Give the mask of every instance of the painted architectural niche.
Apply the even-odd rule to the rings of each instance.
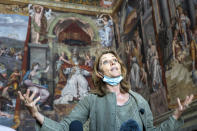
[[[94,88],[93,83],[91,77],[92,70],[95,58],[101,48],[115,48],[116,46],[114,38],[114,34],[112,17],[107,14],[103,14],[96,16],[81,15],[72,13],[65,13],[53,12],[49,9],[36,5],[30,5],[28,6],[31,19],[31,43],[29,43],[29,51],[30,61],[28,66],[30,72],[39,68],[40,74],[38,71],[37,73],[42,76],[37,80],[38,87],[44,87],[43,92],[43,100],[40,104],[40,109],[42,110],[51,109],[53,104],[56,111],[59,112],[64,107],[66,115],[68,114],[78,101],[88,94],[91,88]],[[26,86],[30,87],[29,83],[27,83]],[[37,89],[31,89],[34,90],[39,90]]]

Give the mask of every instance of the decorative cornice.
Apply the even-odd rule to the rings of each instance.
[[[109,14],[113,15],[118,9],[123,1],[124,0],[116,0],[118,1],[114,3],[116,4],[112,6],[114,7],[106,8],[105,8],[97,6],[93,6],[80,4],[65,2],[46,1],[40,0],[8,0],[0,0],[0,4],[18,5],[22,6],[23,7],[28,5],[29,4],[36,4],[41,5],[47,8],[49,8],[56,11],[67,12],[79,13],[84,14],[91,15],[95,15],[103,13],[104,14]]]

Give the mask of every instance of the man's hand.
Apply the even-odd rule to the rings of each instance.
[[[173,116],[176,120],[180,118],[179,117],[182,115],[183,111],[185,111],[189,106],[189,104],[191,104],[194,97],[193,93],[192,95],[188,96],[186,96],[186,98],[184,102],[182,103],[181,103],[179,98],[177,98],[178,106],[175,111],[173,115]]]
[[[37,113],[38,115],[38,110],[36,104],[40,99],[40,96],[38,97],[34,100],[34,98],[36,94],[36,92],[32,92],[34,93],[30,96],[30,90],[28,89],[26,93],[22,95],[22,94],[19,90],[18,92],[20,99],[24,102],[26,107],[28,108],[30,112],[33,117],[36,117]]]

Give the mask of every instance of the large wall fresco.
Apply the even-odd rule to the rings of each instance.
[[[190,19],[187,11],[180,4],[177,8],[176,13],[177,13],[176,17],[177,21],[174,24],[173,29],[172,54],[173,59],[170,62],[168,70],[166,72],[166,78],[168,90],[168,94],[170,99],[169,103],[172,108],[176,103],[176,100],[175,102],[176,97],[180,97],[180,98],[184,99],[185,96],[192,93],[195,94],[197,93],[196,84],[196,56],[195,58],[196,50],[196,27],[192,29],[190,28],[191,24],[191,20]]]
[[[154,25],[153,21],[152,12],[149,11],[151,6],[149,2],[145,1],[141,5],[136,1],[134,2],[123,3],[122,9],[120,13],[122,17],[120,30],[124,35],[121,36],[122,40],[122,43],[125,43],[126,56],[127,58],[125,62],[127,66],[128,74],[128,79],[131,84],[131,89],[139,93],[149,102],[154,116],[157,116],[167,111],[168,109],[166,93],[166,88],[164,85],[163,73],[163,69],[159,60],[158,45],[156,41],[156,36],[154,32]],[[142,6],[143,10],[139,11],[137,7]]]
[[[114,38],[114,25],[113,20],[111,16],[107,14],[102,14],[95,16],[89,16],[78,14],[72,13],[68,13],[54,12],[50,9],[35,5],[29,5],[29,11],[31,18],[31,38],[28,45],[28,68],[26,73],[23,78],[23,87],[28,88],[32,91],[36,91],[42,95],[39,105],[40,110],[53,110],[51,109],[59,110],[65,106],[66,113],[70,112],[74,105],[88,93],[94,87],[92,82],[91,75],[93,68],[94,61],[100,49],[104,48],[109,49],[116,49],[116,41]],[[35,72],[33,76],[31,72]]]
[[[93,66],[96,57],[102,49],[112,49],[117,51],[127,68],[127,79],[131,85],[131,90],[140,93],[149,103],[154,116],[160,116],[176,106],[178,96],[182,99],[187,95],[192,93],[197,94],[196,83],[197,83],[196,50],[196,44],[197,28],[190,29],[191,19],[187,14],[187,10],[182,6],[181,1],[174,0],[169,2],[170,6],[176,7],[174,9],[170,9],[169,22],[172,33],[172,39],[166,37],[170,31],[164,27],[161,4],[156,0],[144,0],[140,2],[137,0],[132,1],[123,1],[117,12],[107,13],[96,12],[96,15],[86,15],[89,13],[74,13],[55,10],[47,6],[30,4],[23,8],[28,9],[28,16],[10,15],[0,15],[0,79],[0,88],[1,92],[2,102],[15,103],[16,99],[16,92],[19,88],[23,93],[28,89],[32,92],[36,92],[41,98],[37,104],[38,110],[55,120],[59,120],[64,116],[68,115],[75,105],[94,88],[92,77]],[[65,2],[87,5],[98,6],[98,8],[107,9],[112,8],[115,2],[114,0],[103,0],[99,1],[95,0],[91,1],[85,0],[81,1],[69,0],[55,0],[55,2]],[[8,104],[8,107],[0,106],[2,111],[6,110],[8,115],[13,115],[15,109],[14,104]],[[22,102],[20,107],[24,112],[26,109]],[[30,125],[35,122],[21,123],[22,128],[26,123]],[[21,115],[21,120],[26,121],[25,117]],[[160,42],[167,40],[169,44]]]
[[[10,127],[14,125],[14,120],[13,122],[15,112],[17,93],[21,85],[22,73],[22,64],[24,52],[24,45],[26,38],[28,23],[28,17],[26,16],[14,15],[8,15],[0,14],[0,30],[1,28],[0,35],[0,115],[0,125],[4,125]]]

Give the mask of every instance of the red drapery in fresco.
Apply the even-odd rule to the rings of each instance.
[[[61,96],[61,92],[65,85],[67,81],[66,82],[66,78],[65,80],[61,80],[61,77],[58,83],[56,89],[55,87],[54,98],[57,99]],[[92,81],[92,76],[86,76],[86,80],[87,80],[89,85],[91,89],[94,88],[93,79]],[[71,64],[65,63],[61,66],[61,68],[60,72],[62,73],[63,70],[67,68],[73,68],[71,67],[76,66]],[[89,71],[87,72],[92,72],[93,71],[91,67],[83,65],[79,65],[80,68]],[[63,76],[65,77],[64,74]]]
[[[22,64],[22,77],[24,76],[27,70],[28,54],[28,45],[30,36],[31,28],[31,18],[29,15],[29,18],[27,32],[26,38],[24,46],[24,54]],[[20,125],[20,117],[19,119],[20,113],[20,100],[19,96],[17,96],[16,101],[15,112],[14,117],[14,121],[16,124],[12,126],[12,128],[17,129]]]

